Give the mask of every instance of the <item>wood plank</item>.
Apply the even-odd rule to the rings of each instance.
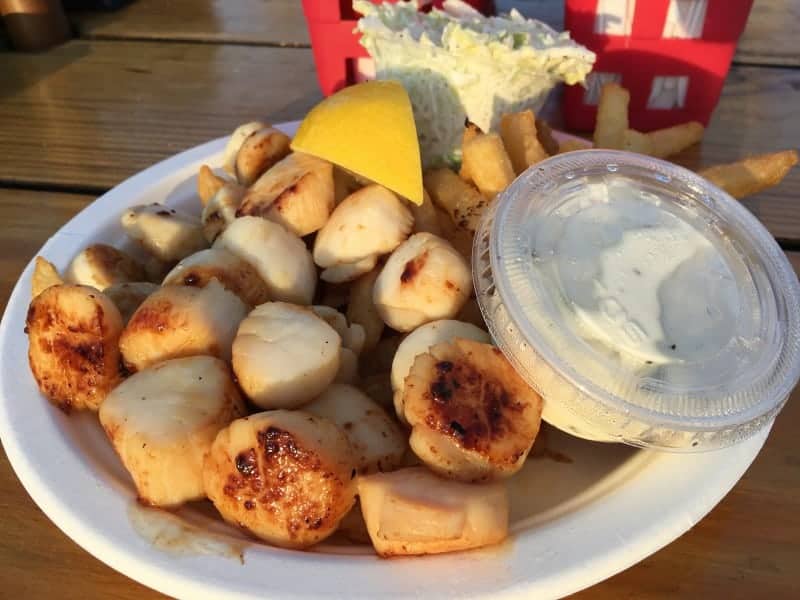
[[[210,41],[220,43],[238,43],[301,46],[310,44],[300,0],[169,0],[137,0],[116,12],[95,11],[82,11],[69,14],[70,20],[75,24],[78,36],[91,39],[161,39],[191,41]]]
[[[0,182],[107,189],[140,170],[175,153],[232,131],[240,123],[258,117],[277,122],[300,117],[321,98],[310,50],[172,43],[87,41],[74,41],[43,54],[0,53],[0,69],[7,81],[0,90],[0,156],[7,157],[0,166]]]
[[[0,71],[10,74],[10,84],[0,91],[0,156],[0,182],[69,187],[101,191],[114,185],[138,171],[181,150],[230,132],[239,123],[258,116],[275,121],[300,118],[320,98],[310,50],[145,42],[75,41],[44,54],[0,53]],[[703,145],[679,159],[693,167],[737,159],[747,154],[794,147],[800,139],[800,71],[734,66]],[[800,241],[800,215],[796,200],[800,195],[800,169],[796,169],[782,185],[745,202],[778,239]]]
[[[750,469],[719,506],[682,538],[634,567],[582,593],[575,598],[597,599],[691,597],[763,597],[786,598],[796,596],[798,584],[795,568],[800,561],[800,547],[797,543],[800,527],[800,451],[796,441],[796,429],[800,419],[800,389],[796,390],[777,421],[766,445]],[[3,515],[0,539],[0,572],[7,597],[48,597],[55,588],[64,600],[106,597],[134,600],[163,597],[105,566],[71,541],[39,511],[17,480],[4,453],[0,452],[0,511]],[[0,247],[0,306],[4,306],[14,282],[34,253],[68,219],[94,198],[90,196],[0,189],[0,221],[3,225]],[[800,253],[788,253],[796,269],[800,272]]]
[[[771,0],[754,2],[746,29],[740,40],[734,61],[744,64],[748,63],[770,65],[800,66],[800,4],[796,0]]]

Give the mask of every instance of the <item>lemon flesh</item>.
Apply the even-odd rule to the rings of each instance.
[[[370,81],[345,88],[324,100],[312,109],[302,122],[291,144],[292,150],[307,153],[331,162],[357,175],[379,184],[420,206],[423,200],[422,172],[418,139],[411,105],[407,92],[400,83],[393,81]]]

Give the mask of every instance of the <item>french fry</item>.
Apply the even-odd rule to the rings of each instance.
[[[651,139],[648,135],[632,129],[627,129],[624,133],[624,144],[623,149],[627,151],[647,155],[653,155],[653,144]]]
[[[55,266],[41,256],[36,256],[31,284],[32,290],[32,298],[34,298],[50,287],[57,285],[63,284],[64,282]]]
[[[701,141],[704,133],[704,128],[702,124],[696,121],[692,121],[671,127],[653,131],[647,134],[651,144],[652,148],[648,154],[660,158],[666,158],[675,154]]]
[[[423,189],[423,203],[419,205],[409,202],[407,205],[411,211],[414,218],[414,224],[413,233],[427,232],[441,237],[441,228],[439,224],[436,209],[427,191]]]
[[[373,291],[374,283],[380,273],[382,266],[380,265],[374,269],[358,278],[351,284],[349,301],[346,314],[349,323],[358,323],[364,328],[365,336],[363,351],[369,351],[377,345],[384,329],[384,323],[374,306],[373,299]]]
[[[437,214],[441,232],[441,237],[447,240],[466,259],[468,263],[471,263],[472,247],[474,236],[474,232],[465,229],[455,224],[449,214],[443,209],[437,208]]]
[[[466,121],[461,143],[462,156],[463,158],[463,151],[466,144],[482,133],[479,127],[472,122]],[[460,177],[466,181],[471,182],[472,178],[468,170],[465,166],[462,159],[461,168],[459,172]]]
[[[743,198],[778,184],[798,162],[798,153],[794,149],[785,151],[749,157],[733,163],[717,165],[702,170],[697,173],[707,179],[736,198]]]
[[[424,185],[435,205],[445,211],[450,217],[453,223],[473,234],[478,224],[481,216],[488,202],[473,186],[466,182],[448,168],[439,168],[425,172],[423,178]]]
[[[625,133],[628,128],[628,107],[630,99],[630,93],[618,83],[606,83],[601,90],[597,113],[597,119],[594,134],[594,144],[596,148],[623,149],[625,141]]]
[[[536,123],[537,137],[541,145],[550,156],[557,154],[559,149],[559,143],[552,134],[552,130],[547,122],[537,117],[535,123]]]
[[[584,150],[592,148],[591,142],[584,140],[570,138],[562,141],[559,144],[558,154],[562,154],[568,152],[575,151]]]
[[[509,185],[515,178],[514,170],[501,138],[495,133],[479,135],[464,145],[462,157],[462,164],[466,169],[475,184],[485,198],[492,199]]]
[[[518,175],[525,171],[528,167],[541,161],[548,157],[548,153],[539,140],[537,133],[537,122],[532,111],[528,110],[524,112],[503,114],[500,124],[500,134],[504,145],[512,164],[514,172]]]
[[[215,174],[207,165],[202,165],[199,171],[197,181],[197,190],[202,206],[205,206],[208,202],[226,182],[225,179]]]

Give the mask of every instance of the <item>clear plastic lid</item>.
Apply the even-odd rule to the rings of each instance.
[[[475,239],[473,265],[478,301],[496,342],[519,372],[545,399],[543,418],[555,426],[582,437],[671,450],[707,450],[735,443],[770,425],[800,377],[800,284],[782,250],[755,217],[732,197],[690,171],[663,161],[625,152],[590,150],[559,155],[534,166],[517,179],[488,210]]]

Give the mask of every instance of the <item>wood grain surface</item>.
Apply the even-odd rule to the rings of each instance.
[[[31,185],[100,193],[137,172],[177,152],[229,133],[237,124],[258,117],[274,121],[298,119],[320,98],[310,50],[304,49],[118,41],[75,41],[42,55],[10,53],[0,54],[0,70],[10,74],[9,85],[0,88],[0,167],[0,184]],[[800,70],[738,66],[732,70],[702,146],[689,151],[680,161],[693,168],[733,160],[752,153],[796,147],[800,142]],[[780,186],[745,202],[778,239],[800,241],[800,212],[796,209],[800,187],[800,169],[795,169]]]
[[[69,15],[80,37],[95,39],[136,39],[197,41],[221,43],[237,43],[291,46],[306,46],[310,44],[300,0],[136,0],[119,11],[114,12],[98,11],[75,12]]]
[[[138,0],[116,13],[89,11],[70,14],[80,37],[99,39],[159,39],[278,45],[308,45],[310,41],[302,11],[300,0],[169,0]],[[736,62],[770,65],[800,65],[800,53],[797,42],[800,36],[800,3],[795,0],[757,0],[753,6],[747,27],[740,40],[735,58]],[[524,4],[526,13],[560,30],[564,27],[564,0],[525,0]]]
[[[256,118],[280,121],[301,118],[321,97],[316,81],[311,51],[307,49],[119,41],[74,41],[44,54],[0,53],[0,69],[7,81],[0,89],[0,157],[0,183],[49,185],[101,191],[110,188],[136,172],[182,150],[231,132],[238,124]]]

